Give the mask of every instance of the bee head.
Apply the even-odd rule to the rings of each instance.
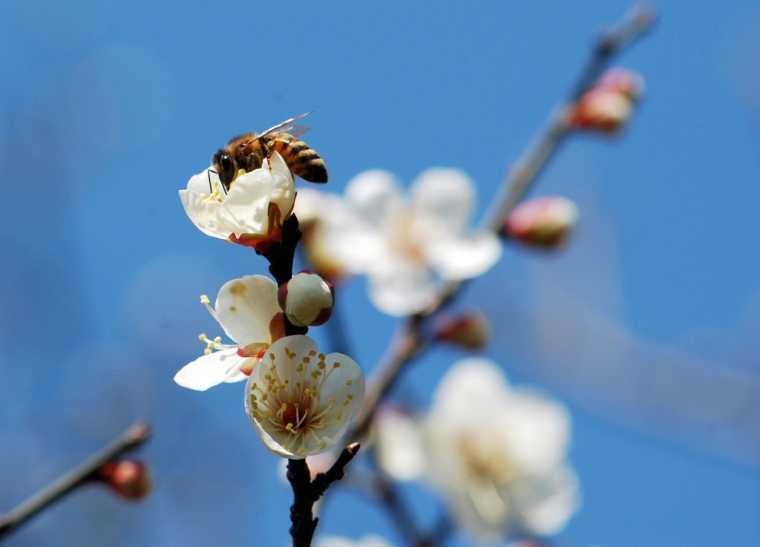
[[[228,190],[232,181],[233,181],[238,170],[234,158],[223,149],[219,149],[213,156],[213,164],[217,171],[220,180],[225,186]]]

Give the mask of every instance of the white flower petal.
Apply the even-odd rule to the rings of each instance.
[[[237,373],[248,358],[237,356],[237,349],[227,349],[202,356],[183,367],[174,377],[174,381],[181,386],[192,390],[203,391],[224,382],[245,380]]]
[[[259,275],[251,275],[231,280],[224,284],[220,289],[216,299],[215,308],[218,320],[228,336],[239,345],[243,346],[255,343],[271,343],[271,336],[269,328],[271,320],[280,310],[277,300],[277,285],[267,277]]]
[[[476,235],[445,239],[434,240],[425,246],[427,260],[430,266],[442,277],[449,280],[460,280],[467,279],[481,275],[491,268],[500,258],[502,250],[501,244],[496,236],[491,233],[483,232]]]
[[[463,234],[467,228],[475,203],[475,193],[473,181],[461,170],[446,168],[432,168],[424,171],[413,182],[411,191],[412,215],[424,225],[424,229],[430,238],[435,238],[436,234],[445,235]]]
[[[516,465],[526,473],[533,474],[547,473],[562,463],[566,457],[570,438],[570,418],[564,406],[554,401],[542,393],[524,388],[512,390],[510,396],[509,413],[505,414],[505,420],[500,423],[501,429],[506,435],[511,455]]]
[[[390,172],[376,169],[363,172],[350,180],[346,188],[346,198],[358,217],[363,222],[370,228],[376,230],[381,230],[399,214],[404,208],[404,199],[397,180]]]
[[[578,510],[581,501],[579,483],[576,474],[568,467],[564,466],[556,469],[550,474],[536,479],[525,480],[515,485],[513,496],[516,511],[521,515],[521,529],[529,533],[541,535],[552,535],[557,533],[562,529],[573,514]]]
[[[421,264],[399,257],[384,257],[385,259],[381,264],[377,264],[375,269],[369,272],[369,288],[371,301],[382,311],[390,315],[397,316],[409,315],[423,310],[433,303],[437,294],[438,285],[428,270]]]

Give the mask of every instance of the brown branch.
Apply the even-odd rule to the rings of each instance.
[[[313,516],[313,506],[326,491],[332,483],[343,478],[345,468],[357,453],[360,447],[359,443],[352,443],[343,449],[337,460],[333,464],[325,473],[320,473],[311,481],[308,465],[305,460],[289,460],[287,467],[287,478],[294,493],[294,500],[290,510],[291,525],[290,532],[293,547],[310,547],[313,536],[319,519]]]
[[[654,12],[637,6],[629,12],[618,25],[601,36],[592,49],[589,60],[579,76],[568,98],[550,119],[546,127],[535,142],[528,147],[508,171],[501,186],[502,190],[482,224],[484,229],[500,234],[504,220],[529,191],[560,145],[572,132],[567,114],[583,93],[591,87],[616,56],[648,32],[653,26],[655,19]],[[427,349],[429,341],[422,336],[422,329],[427,319],[450,303],[460,292],[465,282],[450,282],[443,287],[434,303],[426,310],[408,319],[398,330],[393,344],[379,365],[365,395],[364,403],[347,437],[351,440],[360,440],[367,432],[380,402],[396,383],[400,374],[409,363]]]
[[[138,448],[150,438],[151,432],[150,427],[144,423],[135,423],[108,445],[87,459],[77,467],[65,474],[39,492],[29,498],[0,518],[0,540],[5,538],[34,516],[96,477],[101,467],[125,453]]]

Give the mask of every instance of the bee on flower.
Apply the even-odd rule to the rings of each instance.
[[[239,175],[229,187],[222,183],[216,170],[211,167],[190,178],[185,189],[179,191],[179,196],[186,213],[195,226],[207,235],[254,248],[259,251],[266,251],[272,243],[280,240],[282,236],[282,224],[292,212],[296,194],[293,176],[288,166],[279,153],[273,152],[269,159],[264,159],[261,167]]]

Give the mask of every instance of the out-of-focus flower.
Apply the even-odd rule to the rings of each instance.
[[[102,466],[98,472],[98,478],[104,482],[116,493],[121,497],[129,500],[136,501],[143,499],[149,494],[152,488],[152,481],[148,467],[142,462],[136,460],[127,459],[109,462]]]
[[[360,367],[348,356],[339,353],[323,354],[311,338],[302,334],[282,338],[271,345],[263,356],[262,361],[254,368],[246,386],[245,403],[247,413],[266,446],[273,452],[284,457],[297,459],[327,451],[338,442],[358,409],[364,394],[364,378]]]
[[[578,210],[573,202],[563,197],[542,197],[527,201],[517,206],[508,217],[505,227],[508,236],[528,246],[549,249],[556,248],[564,243],[577,222],[578,216]]]
[[[184,366],[174,377],[175,382],[184,387],[195,390],[204,391],[223,382],[236,382],[246,379],[272,342],[284,335],[284,317],[277,300],[277,285],[266,276],[254,275],[231,280],[224,284],[219,291],[214,308],[210,306],[208,297],[202,296],[201,301],[222,327],[225,332],[236,344],[223,344],[220,337],[209,339],[203,334],[198,338],[207,345],[204,355]]]
[[[308,326],[324,324],[330,317],[334,302],[334,292],[332,286],[317,274],[308,272],[301,272],[292,277],[287,283],[278,288],[278,298],[280,305],[289,321],[296,326]]]
[[[576,128],[594,130],[606,133],[615,133],[624,125],[632,113],[635,103],[643,93],[643,79],[636,73],[619,68],[610,70],[602,76],[598,82],[581,97],[571,114],[571,124]]]
[[[500,257],[501,247],[497,238],[489,232],[473,232],[468,225],[474,207],[475,193],[472,182],[463,172],[454,169],[434,168],[422,172],[412,185],[410,199],[405,200],[397,181],[390,173],[380,170],[371,170],[360,174],[349,182],[344,198],[351,212],[350,219],[338,225],[329,225],[325,237],[328,248],[355,273],[366,273],[369,279],[371,300],[379,309],[391,315],[405,315],[421,311],[434,302],[441,280],[459,280],[478,276],[490,268]]]
[[[374,421],[372,433],[374,437],[376,458],[382,469],[391,477],[400,481],[406,481],[415,479],[423,474],[427,466],[421,428],[415,419],[401,409],[389,405],[385,405],[379,408]]]
[[[359,540],[354,541],[347,538],[335,536],[327,536],[319,538],[314,547],[391,547],[393,546],[380,536],[372,535],[368,535]]]
[[[282,157],[276,151],[269,159],[264,161],[262,167],[238,176],[227,191],[211,167],[194,176],[188,181],[186,189],[178,191],[184,208],[191,221],[206,235],[252,247],[264,252],[272,243],[281,239],[282,222],[292,213],[296,194],[293,177]]]
[[[524,388],[513,388],[508,385],[499,369],[489,361],[481,359],[467,359],[454,366],[447,374],[437,389],[432,407],[426,417],[417,423],[424,441],[425,476],[446,499],[456,520],[478,540],[492,541],[509,534],[550,535],[558,532],[577,509],[580,497],[577,477],[566,461],[570,433],[569,418],[565,409],[558,403],[537,392]],[[385,469],[398,479],[412,477],[412,472],[400,474],[392,469]]]
[[[299,225],[303,235],[302,248],[310,269],[318,273],[323,277],[334,283],[349,275],[349,266],[331,248],[327,234],[332,230],[350,229],[353,217],[345,202],[340,196],[308,188],[299,189],[295,205],[294,212],[299,220]]]
[[[436,339],[450,344],[463,347],[468,349],[475,350],[482,348],[487,344],[490,337],[490,327],[487,319],[481,312],[475,311],[470,311],[455,315],[448,315],[440,317],[436,322],[434,335]]]

